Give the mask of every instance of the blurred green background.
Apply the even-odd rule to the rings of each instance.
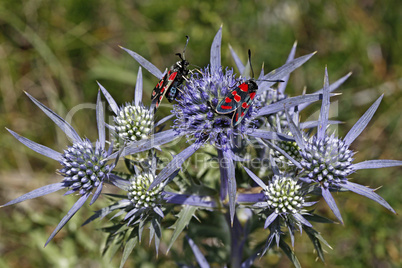
[[[120,104],[132,100],[138,64],[117,45],[124,46],[139,53],[163,70],[177,60],[175,53],[182,51],[186,35],[191,36],[186,55],[191,63],[200,66],[208,65],[210,45],[217,30],[223,23],[222,65],[234,66],[228,47],[230,43],[245,62],[247,49],[252,49],[254,69],[258,72],[263,61],[267,72],[284,64],[294,40],[298,41],[297,57],[318,50],[313,58],[291,76],[287,91],[291,95],[300,94],[305,86],[308,93],[320,88],[323,82],[324,66],[328,66],[330,83],[352,70],[353,74],[341,88],[334,116],[346,123],[338,129],[343,136],[377,97],[386,94],[379,108],[368,127],[352,146],[359,152],[356,156],[357,161],[369,159],[402,159],[402,37],[402,6],[399,0],[377,1],[372,0],[304,1],[252,1],[242,0],[220,1],[167,1],[161,0],[123,1],[68,0],[62,1],[40,0],[12,1],[0,1],[0,160],[0,204],[5,203],[24,193],[59,179],[55,173],[59,164],[27,149],[6,132],[7,127],[37,142],[60,151],[68,144],[64,134],[23,94],[25,90],[64,117],[80,103],[95,103],[97,91],[96,80],[100,81]],[[117,267],[120,259],[101,258],[100,244],[105,240],[102,233],[94,229],[104,226],[99,222],[83,228],[78,228],[91,211],[80,211],[44,250],[43,245],[53,229],[75,201],[74,197],[67,198],[54,194],[0,210],[0,267]],[[354,194],[338,194],[336,198],[346,225],[316,226],[334,249],[328,250],[326,267],[402,267],[402,194],[402,172],[399,167],[379,170],[361,171],[354,175],[354,181],[375,188],[384,186],[377,192],[395,208],[399,215],[393,215],[374,202]],[[153,255],[137,246],[126,267],[174,266],[162,253],[156,261]],[[73,118],[73,125],[83,137],[96,138],[95,116],[94,109],[79,111]],[[303,267],[325,267],[321,262],[315,262],[315,255],[307,236],[297,237],[295,249]],[[260,259],[256,266],[288,267],[291,263],[284,257]],[[148,100],[157,79],[144,70],[144,99]],[[317,208],[323,214],[334,218],[324,204]],[[166,114],[170,109],[162,109]]]

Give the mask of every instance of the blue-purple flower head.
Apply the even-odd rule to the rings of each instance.
[[[98,198],[102,190],[104,184],[111,177],[111,173],[116,163],[108,164],[112,152],[112,148],[106,149],[105,126],[103,108],[100,101],[100,93],[99,91],[96,108],[96,114],[99,138],[94,145],[87,139],[82,139],[72,127],[69,123],[27,93],[27,95],[41,110],[61,128],[72,141],[73,144],[61,153],[55,151],[45,146],[36,143],[9,130],[12,135],[22,143],[33,150],[45,156],[53,159],[59,162],[63,167],[57,172],[64,177],[61,182],[52,184],[36,189],[13,200],[3,206],[7,206],[55,192],[62,189],[69,189],[65,194],[79,193],[81,196],[67,214],[60,222],[47,241],[46,245],[83,205],[89,197],[93,194],[90,204],[94,203]]]
[[[295,46],[293,48],[286,64],[268,74],[264,75],[263,68],[258,80],[254,80],[258,88],[256,95],[255,100],[249,103],[250,106],[243,116],[242,120],[237,124],[233,124],[232,119],[236,111],[226,114],[220,114],[216,109],[219,103],[231,92],[238,86],[248,80],[243,74],[247,73],[247,65],[245,67],[235,52],[231,49],[232,55],[241,75],[236,74],[232,68],[221,66],[221,47],[222,29],[220,29],[214,39],[211,48],[210,64],[206,68],[199,70],[190,77],[183,86],[178,100],[178,105],[175,105],[173,112],[177,118],[174,123],[174,128],[179,134],[184,135],[189,139],[203,143],[207,140],[218,149],[232,149],[237,142],[233,139],[238,135],[244,137],[255,130],[258,116],[264,116],[281,111],[285,108],[284,104],[278,104],[279,101],[285,99],[284,90],[290,73],[309,59],[314,53],[295,59],[294,60]],[[285,79],[281,86],[281,91],[279,95],[274,92],[271,87],[275,83],[270,80]],[[273,103],[278,103],[277,107],[267,107]],[[291,106],[296,105],[296,102],[288,101]],[[302,97],[296,101],[305,102]],[[262,105],[266,108],[261,110]]]
[[[292,159],[296,165],[301,171],[299,175],[300,180],[310,184],[318,186],[321,190],[322,195],[337,218],[342,222],[342,218],[338,208],[330,192],[339,190],[343,188],[367,197],[377,202],[393,212],[395,212],[390,205],[370,188],[351,182],[348,177],[356,171],[360,169],[366,169],[397,166],[402,165],[402,161],[390,160],[375,160],[367,161],[355,164],[353,162],[355,153],[349,148],[350,144],[356,139],[368,124],[378,107],[381,101],[382,97],[378,98],[374,103],[358,121],[347,134],[343,140],[337,138],[334,134],[330,135],[327,134],[327,128],[329,124],[330,88],[328,80],[328,75],[326,70],[324,81],[322,104],[317,127],[317,133],[310,138],[306,138],[304,133],[297,127],[294,121],[287,112],[287,117],[290,129],[300,149],[300,159]]]
[[[318,183],[327,188],[330,186],[339,184],[343,181],[347,180],[347,176],[354,172],[352,165],[354,152],[348,149],[349,146],[343,141],[337,138],[333,135],[329,136],[326,135],[323,139],[319,139],[316,135],[313,136],[306,142],[304,150],[300,151],[300,163],[303,168],[302,177],[303,180],[309,183],[314,182]]]
[[[102,183],[106,175],[110,173],[114,166],[114,164],[108,165],[106,158],[110,155],[101,145],[99,141],[96,142],[95,146],[87,139],[76,143],[64,150],[60,164],[64,167],[57,172],[64,177],[63,180],[65,187],[70,189],[74,192],[78,192],[83,195],[97,187]]]
[[[226,115],[216,113],[216,107],[226,94],[246,80],[236,76],[232,69],[227,68],[223,71],[222,67],[216,68],[213,73],[209,66],[200,71],[201,74],[196,73],[190,77],[182,89],[182,93],[177,105],[174,106],[173,112],[177,118],[174,122],[174,129],[180,133],[186,135],[187,139],[203,142],[207,140],[218,148],[221,148],[228,144],[233,135],[240,133],[245,133],[250,124],[250,116],[253,112],[253,105],[248,111],[241,122],[233,128],[232,123],[232,114]]]

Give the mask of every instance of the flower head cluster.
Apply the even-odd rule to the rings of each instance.
[[[235,127],[231,127],[231,117],[217,113],[216,108],[219,102],[224,96],[245,80],[235,77],[233,70],[228,68],[224,71],[220,67],[212,73],[209,66],[202,71],[200,75],[196,73],[189,80],[183,88],[183,93],[177,105],[175,105],[173,112],[177,118],[174,122],[174,128],[179,134],[183,133],[187,138],[195,140],[199,142],[203,142],[207,140],[218,148],[221,148],[229,144],[232,136],[240,130],[244,130],[247,126],[249,122],[249,115],[253,110],[252,106],[240,124]]]
[[[269,182],[267,186],[263,191],[269,208],[274,209],[276,214],[292,214],[299,213],[303,207],[305,201],[304,199],[304,195],[301,190],[301,185],[297,181],[290,177],[278,175],[274,175],[272,179]]]
[[[46,243],[46,246],[50,241],[71,218],[84,204],[95,189],[90,205],[93,204],[99,196],[102,190],[104,182],[108,182],[116,163],[108,164],[106,163],[114,157],[111,157],[112,148],[106,151],[105,126],[103,108],[100,101],[100,91],[99,93],[96,107],[99,138],[95,143],[95,147],[88,139],[83,140],[71,126],[71,125],[54,112],[27,93],[27,95],[42,111],[60,127],[73,142],[62,154],[44,146],[36,143],[25,138],[10,130],[9,131],[14,137],[31,149],[45,156],[53,159],[57,161],[63,166],[58,173],[64,177],[62,182],[56,183],[39,188],[21,196],[7,203],[4,206],[15,204],[30,199],[42,196],[63,189],[69,189],[66,194],[78,192],[82,195],[79,199],[62,220],[50,236]]]
[[[309,182],[314,181],[327,188],[334,184],[338,184],[345,180],[348,175],[354,172],[352,165],[354,152],[348,149],[348,147],[345,142],[334,137],[334,135],[326,136],[322,140],[318,139],[316,135],[314,135],[306,142],[304,150],[300,152],[301,159],[298,159],[303,169],[303,179]]]
[[[155,175],[150,172],[146,173],[142,173],[138,175],[133,175],[130,179],[130,184],[127,195],[129,199],[135,208],[152,208],[156,206],[160,205],[163,199],[161,194],[163,190],[164,186],[162,183],[148,191],[150,185],[154,181]]]
[[[17,203],[63,189],[69,194],[78,193],[80,197],[48,239],[47,244],[92,195],[91,205],[100,195],[105,183],[118,187],[121,194],[107,194],[116,202],[96,212],[86,223],[114,212],[114,225],[109,228],[108,245],[125,246],[121,267],[141,237],[145,226],[149,226],[149,239],[154,239],[157,252],[162,237],[163,221],[169,212],[178,218],[171,227],[174,231],[168,250],[200,209],[211,209],[215,212],[225,211],[231,237],[231,267],[248,267],[258,254],[241,264],[243,249],[248,239],[249,225],[252,218],[262,218],[259,224],[270,231],[266,244],[260,251],[266,253],[274,238],[288,256],[294,256],[292,251],[282,238],[288,228],[293,246],[295,230],[299,229],[307,232],[321,258],[323,254],[320,243],[324,241],[310,222],[333,222],[315,214],[313,209],[306,209],[317,203],[308,201],[314,195],[322,196],[341,223],[342,218],[331,192],[349,190],[372,199],[393,212],[392,207],[370,188],[349,181],[349,176],[359,169],[378,168],[402,165],[402,161],[386,160],[373,160],[353,164],[354,152],[349,147],[367,125],[381,102],[382,96],[372,105],[343,139],[327,133],[328,126],[336,121],[329,120],[330,93],[347,79],[349,74],[330,85],[325,71],[324,88],[314,93],[289,98],[284,92],[290,73],[311,58],[313,53],[295,59],[296,44],[292,48],[286,64],[267,74],[262,70],[258,78],[247,78],[247,70],[251,69],[251,62],[244,65],[234,51],[230,49],[240,75],[235,74],[233,68],[221,66],[221,50],[222,28],[213,39],[209,65],[189,75],[187,60],[179,53],[181,68],[172,67],[167,75],[137,53],[124,49],[146,69],[160,80],[153,93],[159,96],[153,100],[161,101],[166,93],[170,102],[177,97],[172,113],[155,124],[154,113],[160,102],[151,109],[144,106],[142,100],[142,68],[139,68],[133,100],[120,107],[107,90],[101,85],[96,105],[96,113],[99,138],[94,143],[80,137],[70,124],[28,94],[29,98],[59,126],[73,142],[61,153],[31,141],[10,130],[11,134],[21,142],[35,151],[59,162],[62,166],[57,173],[64,177],[60,182],[39,188],[9,202],[5,206]],[[219,172],[210,176],[209,170],[195,171],[197,177],[193,179],[190,171],[176,178],[184,162],[206,144],[211,144],[206,152],[218,162]],[[177,152],[167,164],[157,157],[162,145],[184,136],[189,144],[184,150]],[[322,99],[321,115],[317,121],[299,123],[299,112],[309,104]],[[236,163],[254,159],[241,157],[245,151],[246,145],[252,147],[249,155],[257,153],[261,164],[259,169],[246,167]],[[112,126],[105,123],[100,90],[114,113]],[[192,239],[188,236],[187,240],[202,267],[207,267],[206,260]],[[119,158],[124,158],[126,172],[117,173],[114,169]],[[159,125],[174,117],[172,128],[158,132]],[[217,228],[216,217],[202,216],[204,221]],[[111,130],[110,147],[106,149],[106,126]],[[157,171],[157,163],[165,164],[161,171]],[[242,220],[239,215],[243,208],[246,212]],[[303,131],[317,127],[316,133]],[[263,180],[253,173],[256,169],[259,173]],[[239,190],[238,185],[252,189]],[[174,187],[166,186],[173,181]],[[198,234],[202,242],[203,234]]]
[[[185,84],[181,89],[181,93],[174,108],[173,113],[176,117],[173,129],[174,133],[167,131],[155,134],[152,142],[135,142],[127,146],[123,155],[148,149],[182,136],[194,142],[181,152],[174,156],[173,160],[160,172],[149,188],[152,188],[163,182],[181,166],[191,155],[208,142],[216,148],[220,163],[228,163],[220,166],[221,180],[220,196],[223,201],[228,195],[230,215],[233,221],[236,199],[236,185],[234,161],[238,161],[242,158],[235,154],[239,146],[239,136],[245,140],[252,139],[282,139],[289,140],[288,135],[278,135],[271,130],[257,129],[257,118],[276,113],[303,103],[310,103],[319,99],[319,95],[306,95],[282,100],[278,97],[272,96],[273,100],[267,106],[265,102],[263,107],[258,106],[263,102],[257,100],[259,95],[271,90],[271,86],[281,79],[286,82],[290,73],[312,57],[314,53],[294,59],[294,47],[286,64],[266,75],[262,72],[257,80],[248,80],[235,74],[232,68],[226,68],[221,65],[221,49],[222,29],[220,29],[212,42],[210,62],[209,67],[199,70],[199,74],[194,74],[186,80]],[[237,109],[229,113],[218,112],[218,104],[223,100],[228,98],[228,94],[237,95],[238,100],[234,97]],[[154,66],[135,52],[126,50],[145,68],[161,80],[163,74]],[[233,91],[245,81],[253,81],[253,91],[246,89],[241,97]],[[232,51],[233,56],[240,73],[246,73],[246,68],[236,54]],[[233,124],[233,119],[238,109],[241,120]],[[253,99],[250,94],[255,94],[255,103]]]
[[[112,111],[114,112],[113,121],[114,119],[115,126],[109,126],[113,132],[114,146],[119,149],[123,148],[125,144],[136,141],[138,141],[149,138],[154,128],[154,119],[152,111],[144,106],[142,102],[142,71],[140,66],[137,76],[137,81],[134,95],[134,99],[131,103],[127,103],[119,108],[116,102],[107,90],[102,85],[98,83],[99,87],[106,98]]]
[[[154,124],[153,120],[153,116],[150,110],[145,108],[143,105],[135,106],[137,105],[133,104],[127,104],[123,106],[119,109],[118,114],[114,118],[115,125],[114,129],[116,134],[115,137],[116,141],[122,140],[127,142],[136,141],[149,138],[150,134]],[[116,142],[116,146],[121,147],[117,144]]]
[[[78,143],[75,143],[67,148],[62,155],[62,158],[60,162],[63,168],[58,171],[64,177],[63,181],[66,187],[74,191],[78,191],[82,195],[92,190],[93,188],[98,187],[103,180],[106,174],[110,173],[114,166],[115,165],[108,165],[106,158],[110,155],[101,146],[99,142],[96,142],[95,149],[88,139]]]
[[[378,99],[358,121],[352,128],[343,140],[338,139],[335,135],[328,136],[327,132],[327,128],[329,124],[330,90],[327,71],[325,73],[322,105],[319,119],[317,123],[317,133],[308,139],[304,138],[304,133],[296,125],[287,112],[287,117],[290,129],[299,147],[300,158],[291,160],[301,172],[299,176],[300,180],[317,187],[321,190],[322,195],[337,218],[343,223],[341,215],[330,190],[338,190],[342,188],[346,189],[367,197],[377,202],[393,212],[395,212],[390,205],[370,188],[349,181],[347,177],[359,169],[388,167],[401,165],[402,161],[388,160],[374,160],[353,164],[353,158],[354,152],[349,149],[350,144],[357,138],[367,125],[377,109],[381,101],[382,96]]]

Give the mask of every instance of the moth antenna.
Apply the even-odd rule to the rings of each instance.
[[[185,51],[189,41],[189,36],[186,35],[187,40],[184,48],[182,53],[176,53],[175,55],[179,56],[182,61],[186,60],[185,59]]]
[[[263,80],[258,79],[258,80],[255,81],[264,81],[277,83],[284,82],[284,80],[267,80],[261,79]]]
[[[184,60],[181,53],[176,53],[175,55],[179,56],[179,57],[183,62]]]
[[[251,74],[252,74],[252,78],[254,78],[254,73],[251,62],[251,51],[249,48],[248,53],[248,55],[250,64]]]
[[[188,44],[190,38],[188,38],[190,37],[186,35],[186,39],[187,38],[185,46],[182,53],[183,57],[183,60],[185,60],[185,51]]]

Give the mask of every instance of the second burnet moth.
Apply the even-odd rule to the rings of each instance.
[[[182,53],[175,53],[181,59],[171,66],[171,67],[161,80],[156,85],[152,92],[151,99],[151,106],[153,106],[156,112],[165,94],[168,101],[171,102],[175,99],[179,91],[178,87],[182,84],[185,78],[189,71],[187,68],[189,63],[185,58],[185,52],[189,39],[188,35],[187,38],[186,44]]]
[[[246,114],[250,107],[255,97],[256,93],[258,89],[258,86],[254,79],[255,78],[251,78],[228,92],[224,97],[218,104],[215,109],[218,114],[228,114],[233,113],[231,125],[233,127],[239,124],[242,120]],[[254,74],[251,63],[251,52],[252,51],[248,50],[248,54],[249,58],[251,72],[253,77],[254,77]],[[272,82],[284,82],[281,80],[266,80]]]

